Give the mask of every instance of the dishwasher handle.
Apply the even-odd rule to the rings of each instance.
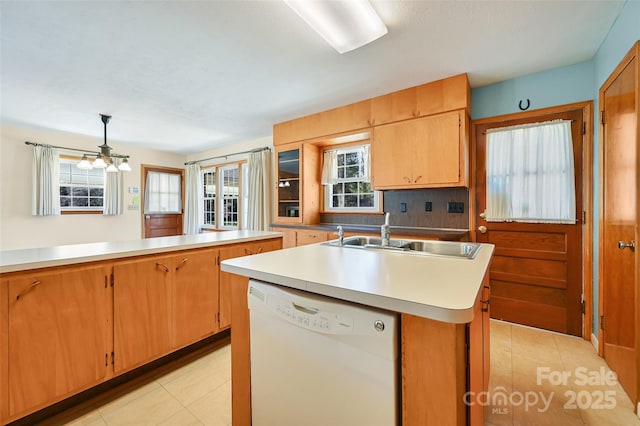
[[[316,315],[319,311],[319,309],[306,307],[299,305],[293,302],[291,302],[293,307],[297,310],[304,313],[312,315]]]

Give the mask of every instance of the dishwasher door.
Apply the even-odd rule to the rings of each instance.
[[[250,317],[252,426],[391,426],[399,424],[399,400],[397,355],[398,351],[397,314],[299,291],[287,289],[253,280],[249,282],[248,298]]]

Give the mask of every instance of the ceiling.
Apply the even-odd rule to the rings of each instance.
[[[112,115],[107,137],[122,144],[190,154],[272,135],[272,124],[465,72],[468,73],[472,88],[591,59],[621,10],[624,1],[371,1],[390,31],[368,46],[340,55],[280,0],[248,1],[123,1],[15,1],[1,0],[0,5],[1,47],[0,118],[7,122],[101,137],[103,129],[99,113]]]

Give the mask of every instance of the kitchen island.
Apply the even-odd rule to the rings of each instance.
[[[0,425],[16,420],[209,337],[229,328],[231,324],[231,287],[246,282],[246,278],[220,271],[221,260],[281,249],[281,234],[257,231],[228,231],[202,234],[5,251],[0,251]]]
[[[402,421],[403,426],[432,424],[445,425],[482,424],[483,408],[477,404],[470,407],[464,403],[465,392],[481,392],[488,385],[488,288],[487,271],[493,251],[493,245],[483,244],[474,259],[456,258],[383,250],[373,250],[333,246],[326,244],[313,244],[245,258],[222,261],[222,270],[277,285],[400,313],[401,381],[400,385]],[[234,426],[251,425],[250,393],[249,324],[245,286],[232,287],[232,393]]]

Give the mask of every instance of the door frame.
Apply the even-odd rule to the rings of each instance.
[[[469,225],[470,233],[474,241],[476,240],[476,219],[477,215],[475,178],[477,154],[476,149],[476,134],[477,126],[481,124],[494,123],[537,116],[564,112],[572,110],[582,109],[584,126],[583,133],[583,151],[582,155],[583,165],[582,188],[584,218],[582,232],[582,284],[584,308],[583,319],[583,339],[591,341],[593,314],[593,205],[593,133],[594,127],[593,102],[592,100],[538,109],[472,120],[471,162],[473,170],[470,174],[469,209]]]
[[[141,189],[140,194],[141,206],[140,210],[141,214],[140,216],[141,224],[141,237],[145,240],[145,214],[144,209],[145,203],[146,181],[147,172],[150,171],[165,172],[179,174],[181,175],[181,214],[184,218],[185,188],[185,169],[172,167],[161,166],[157,166],[146,164],[141,164],[141,171],[140,178],[141,182],[140,187]]]

